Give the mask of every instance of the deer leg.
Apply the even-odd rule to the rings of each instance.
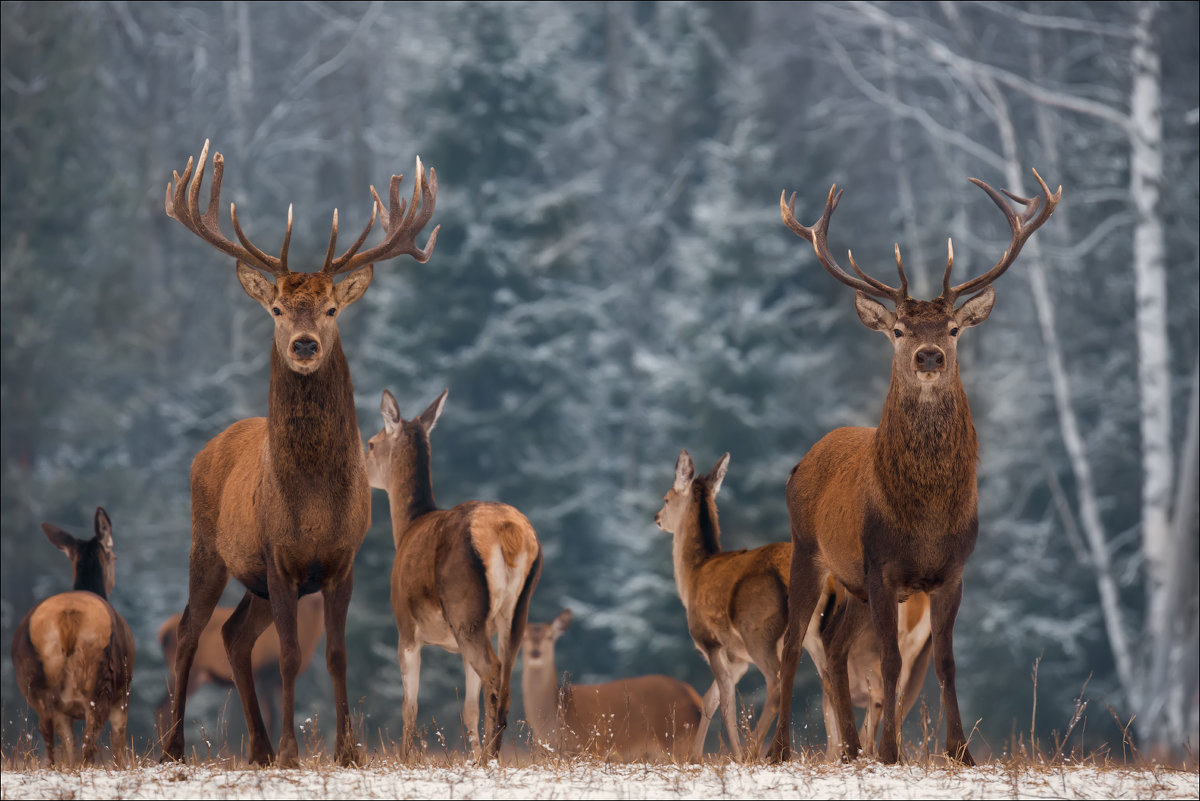
[[[294,701],[295,681],[299,671],[300,655],[297,627],[297,609],[298,591],[293,583],[284,578],[272,552],[267,554],[267,572],[268,588],[272,617],[280,642],[280,671],[282,688],[281,733],[276,761],[280,767],[290,768],[298,766],[298,746],[294,722]],[[327,629],[327,653],[335,632]]]
[[[712,718],[719,703],[719,687],[715,679],[702,698],[702,715],[698,725],[691,751],[693,761],[699,761],[703,757],[705,743]]]
[[[401,640],[397,653],[400,663],[400,681],[404,686],[404,700],[399,707],[404,720],[404,733],[400,739],[400,754],[405,759],[409,759],[413,752],[413,741],[417,731],[417,693],[421,686],[421,646],[419,642]]]
[[[503,727],[498,715],[500,703],[501,684],[500,679],[501,665],[490,641],[482,631],[478,630],[472,634],[457,628],[455,634],[460,646],[465,663],[469,664],[481,679],[484,693],[484,731],[482,745],[482,759],[491,760],[498,756]]]
[[[345,637],[346,620],[353,587],[353,568],[339,584],[323,587],[324,599],[324,615],[326,631],[326,660],[334,691],[337,720],[337,729],[335,745],[335,759],[344,767],[363,764],[351,726],[346,682],[347,664]],[[285,725],[291,725],[291,708],[289,700],[285,700],[286,708],[283,712]],[[284,689],[286,699],[288,689],[286,683]]]
[[[184,756],[184,720],[189,678],[201,634],[211,618],[212,613],[228,580],[228,572],[219,555],[202,545],[205,537],[198,524],[193,522],[193,545],[189,558],[189,597],[177,629],[178,639],[174,669],[174,693],[169,728],[166,734],[162,755],[162,761],[182,761]]]
[[[942,690],[942,698],[947,720],[946,753],[951,759],[969,766],[976,764],[969,752],[962,724],[955,686],[955,662],[953,654],[953,627],[961,600],[962,586],[960,576],[930,594],[931,602],[930,606],[935,671]]]
[[[81,743],[82,749],[82,765],[90,766],[96,763],[100,735],[108,718],[108,708],[107,704],[90,701],[85,708],[85,717]]]
[[[127,754],[128,746],[127,735],[128,701],[127,697],[122,702],[114,706],[109,715],[110,731],[110,745],[116,764],[122,767],[127,766]]]
[[[789,576],[787,627],[785,631],[779,671],[780,688],[778,722],[775,738],[766,756],[771,762],[781,762],[790,758],[790,716],[793,685],[802,647],[812,615],[821,596],[826,574],[817,565],[815,559],[815,545],[810,546],[793,526],[792,536],[793,552]]]
[[[249,735],[250,762],[259,765],[268,765],[274,757],[269,735],[264,723],[256,690],[251,659],[253,646],[261,634],[271,622],[271,606],[267,601],[247,591],[238,606],[222,626],[222,636],[232,671],[232,677],[240,699]]]
[[[66,715],[56,712],[53,715],[53,728],[62,743],[60,763],[64,762],[69,765],[74,765],[79,761],[74,737],[74,721]]]
[[[513,612],[507,635],[502,630],[497,638],[499,647],[499,658],[501,666],[501,697],[497,715],[501,731],[507,727],[507,716],[511,700],[511,687],[512,673],[527,624],[529,606],[534,589],[539,581],[542,567],[542,556],[540,550],[527,576]]]
[[[479,738],[479,724],[480,696],[482,685],[482,679],[471,666],[465,656],[463,662],[465,677],[465,689],[462,716],[463,725],[469,745],[476,758],[480,758],[482,754],[482,749]]]
[[[35,710],[38,714],[38,719],[39,729],[45,745],[46,755],[48,764],[51,768],[55,766],[55,745],[56,747],[55,719],[52,713]]]
[[[819,633],[826,661],[825,674],[822,678],[824,696],[830,703],[839,728],[842,755],[848,760],[856,759],[861,749],[851,699],[848,672],[848,658],[851,647],[867,622],[867,606],[854,599],[848,598],[830,613],[831,618]]]
[[[897,631],[898,603],[896,588],[886,585],[883,576],[877,571],[868,571],[867,579],[869,604],[880,655],[880,663],[883,682],[883,725],[878,751],[879,759],[884,763],[893,764],[899,761],[899,734],[897,716],[897,688],[901,665]]]
[[[718,646],[707,650],[706,656],[714,675],[715,683],[719,688],[720,704],[731,751],[735,759],[743,758],[743,748],[738,726],[737,713],[737,703],[735,690],[736,680],[733,675],[734,670],[723,649]]]

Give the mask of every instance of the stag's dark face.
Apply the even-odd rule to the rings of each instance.
[[[995,299],[994,291],[989,286],[985,291],[969,299],[956,309],[951,302],[941,298],[930,301],[906,299],[893,311],[861,292],[856,293],[855,304],[861,320],[868,327],[888,335],[893,345],[893,376],[916,388],[932,388],[956,379],[958,375],[957,345],[962,332],[967,328],[982,323],[990,313]]]
[[[338,339],[337,321],[342,311],[365,293],[372,277],[372,269],[370,265],[352,273],[339,284],[334,284],[331,276],[323,273],[289,273],[276,277],[273,284],[254,268],[238,263],[238,277],[247,293],[261,304],[273,318],[275,346],[289,368],[300,374],[310,374],[318,370]]]

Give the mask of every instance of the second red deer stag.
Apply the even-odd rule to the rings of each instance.
[[[297,628],[297,598],[320,590],[324,597],[327,666],[332,680],[337,719],[335,757],[344,766],[361,761],[351,730],[346,682],[345,622],[353,584],[353,561],[370,525],[370,494],[349,368],[338,334],[338,318],[370,286],[374,263],[407,254],[423,264],[431,256],[437,235],[436,227],[423,250],[414,241],[433,214],[438,184],[432,169],[427,182],[418,158],[411,204],[399,200],[400,176],[392,176],[384,221],[385,237],[379,245],[360,251],[383,204],[375,192],[370,222],[345,252],[335,258],[338,228],[336,211],[323,267],[316,273],[292,272],[288,266],[291,212],[279,257],[270,256],[254,246],[242,231],[232,204],[229,211],[239,244],[227,239],[219,227],[219,199],[224,163],[216,153],[207,210],[201,213],[199,199],[208,151],[207,141],[195,169],[192,159],[166,190],[166,213],[221,252],[236,259],[237,276],[245,292],[263,307],[274,323],[267,416],[238,421],[208,443],[192,462],[191,483],[193,521],[187,605],[180,619],[171,725],[163,750],[165,759],[182,760],[184,749],[183,721],[189,676],[202,633],[231,575],[248,590],[221,630],[247,723],[251,762],[266,764],[274,758],[255,692],[251,649],[263,630],[273,621],[281,641],[282,729],[277,763],[289,767],[298,763],[298,746],[294,724],[294,687],[301,660]],[[336,285],[333,279],[340,273],[350,274]]]
[[[234,686],[233,672],[222,640],[221,629],[235,610],[231,607],[217,606],[201,635],[187,686],[189,696],[208,684],[229,688]],[[278,635],[272,623],[256,641],[251,653],[251,665],[258,687],[267,687],[269,694],[265,700],[268,712],[264,721],[268,731],[278,719],[279,670],[281,653]],[[299,599],[297,606],[297,627],[300,656],[299,673],[303,673],[310,663],[324,631],[323,599],[319,592]],[[169,726],[176,654],[178,649],[178,625],[182,614],[174,614],[162,623],[157,636],[168,671],[168,691],[154,711],[159,738],[163,737]]]
[[[21,621],[13,636],[12,655],[17,686],[37,715],[50,765],[75,760],[74,721],[83,719],[82,759],[90,765],[96,758],[99,736],[106,722],[111,723],[110,744],[117,761],[125,761],[130,686],[136,651],[130,627],[107,601],[115,583],[114,552],[111,523],[103,507],[95,512],[95,536],[90,540],[79,540],[51,523],[41,524],[46,537],[71,559],[74,574],[73,591],[54,595],[37,604]],[[65,760],[56,751],[56,736],[62,740]]]
[[[957,762],[973,764],[962,725],[955,685],[953,629],[961,599],[963,569],[977,538],[976,433],[960,375],[957,349],[960,333],[987,320],[996,298],[991,284],[1011,266],[1030,235],[1050,217],[1061,197],[1061,188],[1054,194],[1034,171],[1043,194],[1032,199],[1004,193],[1024,210],[1019,212],[987,184],[972,178],[1003,212],[1010,226],[1011,243],[999,262],[986,273],[955,286],[950,283],[954,249],[950,248],[939,297],[927,302],[910,297],[898,246],[895,250],[900,286],[894,288],[868,275],[849,257],[857,278],[846,273],[832,256],[826,238],[830,218],[841,196],[831,188],[822,218],[810,228],[795,221],[794,202],[779,198],[783,220],[797,234],[811,243],[824,270],[855,290],[855,307],[864,325],[886,335],[894,348],[891,381],[878,428],[838,428],[818,441],[792,471],[785,489],[793,542],[788,622],[781,674],[781,715],[771,753],[774,759],[786,759],[790,749],[789,715],[792,684],[802,643],[826,577],[832,574],[852,595],[867,601],[880,650],[884,690],[880,759],[893,764],[899,757],[897,687],[902,663],[897,641],[897,602],[923,591],[929,593],[934,663],[946,716],[946,753]],[[845,756],[855,758],[860,748],[851,716],[845,655],[830,660],[829,671]],[[892,302],[891,310],[875,298]]]
[[[555,660],[555,641],[567,630],[573,618],[571,610],[564,610],[550,624],[529,624],[524,637],[522,687],[526,719],[536,740],[561,755],[586,753],[622,761],[650,761],[699,759],[703,752],[702,701],[692,686],[666,675],[649,675],[592,685],[566,684],[560,687]]]
[[[384,428],[369,440],[366,461],[371,486],[388,493],[395,547],[391,584],[391,602],[399,635],[398,654],[404,693],[402,749],[410,755],[416,730],[421,648],[428,643],[462,655],[466,680],[462,719],[472,748],[486,759],[498,756],[509,707],[512,668],[526,627],[529,602],[542,570],[542,549],[531,524],[521,512],[503,503],[468,501],[449,509],[438,509],[432,491],[430,435],[445,405],[447,389],[418,418],[402,420],[396,399],[385,389],[381,405]],[[483,742],[479,742],[479,702],[481,686],[486,697]]]

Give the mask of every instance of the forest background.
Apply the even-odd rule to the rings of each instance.
[[[281,238],[288,203],[296,206],[293,264],[320,263],[335,206],[347,231],[366,223],[370,186],[411,170],[416,156],[438,171],[440,237],[432,261],[379,264],[371,290],[340,322],[365,438],[378,430],[380,391],[388,387],[411,418],[449,386],[449,403],[433,438],[434,488],[443,507],[474,498],[501,500],[524,510],[540,535],[547,560],[530,619],[573,608],[577,624],[558,644],[558,666],[581,683],[662,671],[706,688],[712,675],[690,641],[672,577],[670,538],[652,524],[681,447],[706,471],[728,449],[733,459],[719,502],[726,549],[789,539],[782,487],[793,464],[830,428],[877,423],[888,382],[891,348],[856,320],[851,295],[779,221],[779,191],[797,191],[797,217],[815,221],[831,183],[847,191],[831,228],[831,244],[886,281],[899,240],[917,297],[936,295],[948,236],[954,237],[958,281],[991,267],[1009,240],[1002,214],[966,178],[1035,195],[1031,166],[1064,191],[1061,206],[999,283],[995,313],[963,340],[963,374],[981,444],[979,544],[968,566],[956,637],[959,695],[976,754],[1000,753],[1031,731],[1049,743],[1072,728],[1071,747],[1123,749],[1123,729],[1142,751],[1197,744],[1197,670],[1198,86],[1198,3],[255,3],[219,2],[1,4],[2,368],[0,631],[4,743],[33,728],[13,678],[9,648],[14,627],[36,600],[69,588],[69,565],[38,530],[43,519],[88,535],[97,504],[113,517],[119,576],[112,602],[131,624],[139,646],[130,729],[143,749],[167,675],[154,633],[186,601],[190,459],[233,420],[265,413],[270,320],[239,288],[231,263],[163,214],[163,188],[208,137],[227,160],[225,189],[250,237],[270,251]],[[401,691],[387,590],[392,551],[386,498],[375,493],[372,528],[358,557],[348,633],[350,692],[371,736],[399,736]],[[458,743],[459,658],[426,649],[420,713]],[[819,685],[806,659],[796,689],[796,742],[821,744]],[[332,696],[320,654],[300,684],[298,714],[331,720]],[[211,734],[221,713],[239,728],[238,703],[213,690],[188,706]],[[761,703],[763,683],[752,673],[741,685],[745,701]],[[932,670],[926,696],[937,718]]]

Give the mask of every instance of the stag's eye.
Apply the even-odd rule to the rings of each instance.
[[[279,307],[275,306],[276,307],[272,307],[272,314],[275,316],[282,316],[282,311]]]
[[[950,336],[955,337],[957,336],[959,332],[959,328],[955,327],[956,328],[952,328],[950,332]]]
[[[898,329],[893,329],[893,334],[896,338],[900,338],[903,337],[903,333],[900,329],[896,328]]]
[[[327,312],[327,316],[331,317],[336,315],[336,311],[337,311],[336,307],[332,307],[334,308],[330,308]]]

